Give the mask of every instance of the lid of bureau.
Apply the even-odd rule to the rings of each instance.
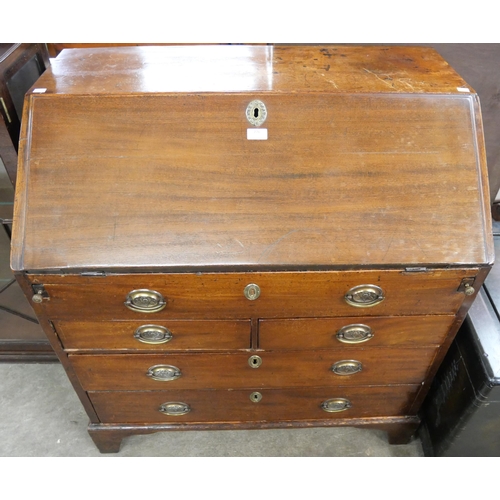
[[[12,245],[13,270],[132,269],[304,269],[348,267],[473,265],[490,264],[493,256],[487,194],[485,157],[478,100],[472,89],[431,49],[388,47],[354,47],[188,46],[184,47],[131,47],[115,49],[75,49],[64,51],[28,94],[22,133]],[[267,118],[260,126],[250,123],[253,113]]]

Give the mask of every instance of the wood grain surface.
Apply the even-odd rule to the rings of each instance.
[[[222,350],[249,349],[251,345],[250,321],[183,321],[173,320],[165,322],[152,319],[148,321],[65,321],[54,321],[54,326],[66,351],[87,349],[96,350],[116,350],[133,351],[156,350],[156,352],[186,350],[194,351],[201,350]],[[172,339],[163,344],[149,344],[141,342],[134,337],[135,330],[144,325],[157,325],[168,329],[172,335]]]
[[[29,275],[31,281],[42,283],[50,298],[41,304],[32,303],[35,311],[43,308],[52,319],[137,320],[149,321],[174,319],[287,318],[299,317],[378,316],[399,315],[454,314],[463,302],[465,295],[457,290],[463,278],[477,275],[478,269],[450,269],[419,273],[407,273],[395,270],[377,271],[286,272],[280,273],[222,273],[110,275],[105,277],[91,278],[72,275]],[[167,303],[165,309],[154,313],[132,311],[124,305],[128,293],[138,289],[150,289],[162,294]],[[354,307],[345,302],[345,295],[353,286],[372,284],[381,287],[386,298],[377,305],[370,307]],[[249,301],[244,294],[245,285],[256,283],[262,292],[257,300]]]
[[[70,354],[69,358],[82,385],[85,390],[155,390],[178,389],[229,389],[258,387],[262,388],[369,385],[418,384],[422,382],[437,351],[437,347],[386,349],[357,347],[353,348],[340,348],[330,351],[257,351],[253,353],[163,354],[136,354],[96,355]],[[157,365],[168,365],[177,367],[182,374],[178,379],[166,381],[158,381],[147,376],[148,369]],[[337,375],[330,370],[335,362],[353,359],[363,363],[362,371],[351,375]],[[262,358],[262,365],[253,369],[249,363],[249,357],[256,354]]]
[[[492,254],[483,147],[479,141],[478,104],[472,93],[415,93],[405,84],[405,93],[383,92],[344,93],[330,85],[328,90],[308,74],[309,88],[275,89],[265,94],[247,91],[241,86],[229,93],[179,92],[110,95],[105,93],[63,94],[31,94],[28,101],[21,170],[15,213],[12,266],[16,269],[127,268],[183,269],[204,267],[250,270],[258,266],[288,269],[349,266],[434,265],[489,264]],[[268,140],[247,140],[248,122],[244,113],[249,102],[257,97],[264,100],[269,114],[264,126],[268,131]],[[288,47],[283,53],[289,67],[302,52]],[[349,75],[355,74],[355,65],[340,56],[338,64]],[[103,71],[93,76],[106,88],[108,75],[118,85],[117,77]],[[68,75],[60,74],[60,82],[73,81]],[[109,52],[109,57],[122,57],[122,52]],[[290,78],[298,76],[289,68]]]
[[[47,88],[47,92],[62,94],[114,94],[160,92],[223,92],[246,91],[307,92],[311,91],[380,92],[428,92],[457,93],[457,87],[467,87],[467,83],[433,49],[415,47],[307,46],[203,46],[94,48],[63,50],[54,61],[52,71],[39,80],[37,86]]]
[[[386,346],[414,346],[437,345],[441,344],[454,320],[454,316],[430,316],[408,317],[359,317],[325,318],[292,319],[280,320],[264,319],[259,321],[259,349],[330,349],[342,346],[347,348],[361,345],[359,344],[345,344],[337,339],[336,334],[340,329],[349,325],[361,324],[370,328],[373,337],[363,343],[365,347]]]
[[[138,392],[119,392],[109,391],[88,393],[101,421],[111,423],[155,423],[210,422],[215,423],[264,421],[273,422],[281,422],[284,426],[286,421],[357,418],[362,417],[395,416],[408,414],[409,403],[414,397],[418,387],[410,385],[398,385],[391,387],[378,386],[366,387],[331,387],[285,390],[259,389],[263,399],[258,403],[251,402],[250,397],[252,390],[220,391],[177,391],[179,390]],[[160,405],[169,402],[184,402],[190,405],[192,411],[182,416],[169,416],[158,412]],[[323,401],[337,397],[347,398],[353,404],[350,409],[336,413],[325,412],[320,406]]]

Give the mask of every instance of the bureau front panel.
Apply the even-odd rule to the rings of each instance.
[[[192,320],[180,321],[173,320],[167,321],[156,321],[154,317],[149,321],[105,321],[101,322],[93,321],[55,321],[54,326],[63,345],[66,350],[139,350],[173,351],[182,350],[226,350],[249,349],[251,345],[251,334],[250,321],[213,321],[209,320],[201,321]]]
[[[397,350],[356,348],[327,351],[263,352],[223,354],[219,353],[206,354],[124,355],[69,355],[76,373],[85,390],[151,390],[207,388],[212,389],[225,389],[251,387],[273,388],[299,386],[314,386],[410,384],[422,382],[436,353],[437,348],[423,348],[417,349],[401,348]]]
[[[169,423],[174,424],[186,422],[192,423],[243,422],[268,421],[272,422],[304,420],[318,420],[407,415],[420,386],[414,385],[402,385],[390,387],[379,386],[369,387],[351,387],[275,390],[252,388],[245,390],[226,391],[222,390],[214,391],[186,391],[110,392],[90,392],[89,396],[102,423]]]
[[[411,346],[440,345],[448,332],[455,318],[454,316],[395,316],[393,317],[362,317],[324,318],[259,320],[259,348],[268,350],[273,349],[329,349],[347,345],[354,346],[362,344],[366,346]]]
[[[411,95],[411,83],[393,95],[339,92],[326,75],[326,58],[320,69],[302,68],[307,91],[273,91],[275,82],[264,92],[212,92],[143,95],[151,76],[144,74],[139,95],[124,96],[120,72],[120,96],[102,94],[59,96],[59,90],[29,96],[29,126],[23,128],[26,151],[22,173],[26,172],[24,213],[13,234],[14,264],[19,269],[87,269],[94,268],[165,269],[209,266],[291,268],[321,266],[382,266],[472,263],[487,263],[490,256],[485,245],[492,240],[484,220],[474,99],[470,94]],[[266,140],[248,140],[247,130],[256,131],[245,110],[257,98],[268,109],[263,127],[269,132]],[[380,84],[381,78],[358,62],[354,73]],[[266,81],[277,79],[270,56]],[[320,91],[310,86],[310,77],[327,85]],[[160,80],[170,80],[175,72],[166,71]],[[106,68],[105,82],[112,78],[113,69]],[[97,67],[86,80],[95,82]],[[386,86],[402,85],[396,77]],[[196,75],[188,81],[210,78]]]
[[[455,314],[465,298],[464,292],[459,290],[463,278],[476,276],[478,269],[432,270],[426,273],[408,273],[396,270],[380,271],[340,271],[318,272],[160,274],[112,275],[100,278],[90,278],[72,275],[39,275],[30,277],[33,282],[43,284],[47,295],[39,307],[43,307],[52,319],[138,319],[151,321],[155,318],[166,319],[278,317],[411,315],[434,314]],[[140,301],[152,301],[153,308]],[[146,298],[140,294],[150,294]]]

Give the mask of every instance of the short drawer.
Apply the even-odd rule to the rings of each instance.
[[[348,418],[395,416],[409,415],[411,404],[419,389],[419,385],[402,385],[390,387],[379,386],[365,387],[326,387],[310,389],[276,390],[253,388],[231,391],[218,390],[182,391],[116,392],[90,392],[89,396],[102,423],[216,423],[264,421],[275,422],[309,420],[313,421]]]
[[[455,318],[454,316],[429,316],[401,317],[360,317],[274,320],[259,320],[259,348],[267,350],[282,349],[329,349],[341,346],[354,346],[362,344],[368,346],[409,346],[440,345],[447,334]]]
[[[413,384],[422,382],[435,355],[437,348],[426,348],[412,349],[408,348],[392,349],[375,348],[367,349],[360,348],[325,351],[267,352],[195,354],[179,354],[151,355],[147,354],[115,355],[69,355],[76,373],[84,389],[89,391],[100,390],[146,390],[181,389],[233,389],[251,387],[271,388],[288,387],[309,387],[329,385],[362,385]],[[336,373],[332,370],[336,364]]]
[[[128,350],[132,351],[151,350],[159,351],[200,350],[228,350],[249,349],[251,345],[251,328],[250,321],[195,321],[172,320],[168,321],[155,321],[150,322],[140,321],[116,321],[112,322],[80,321],[55,321],[54,326],[66,350]]]
[[[463,278],[476,276],[478,269],[448,269],[417,273],[406,272],[401,270],[371,271],[280,272],[252,273],[211,273],[112,275],[93,278],[75,275],[31,275],[30,280],[43,284],[46,296],[40,304],[34,303],[34,308],[43,308],[51,319],[112,320],[193,319],[224,319],[314,317],[417,315],[437,314],[442,315],[454,315],[464,301],[465,293],[459,290]]]

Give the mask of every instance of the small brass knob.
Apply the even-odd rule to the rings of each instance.
[[[249,284],[245,287],[244,292],[244,294],[247,299],[252,301],[257,299],[260,295],[261,291],[259,286],[255,284]]]
[[[468,283],[467,282],[464,286],[464,291],[465,295],[469,296],[474,294],[475,293],[475,289]]]
[[[43,302],[42,292],[41,290],[32,296],[32,301],[38,304]]]

